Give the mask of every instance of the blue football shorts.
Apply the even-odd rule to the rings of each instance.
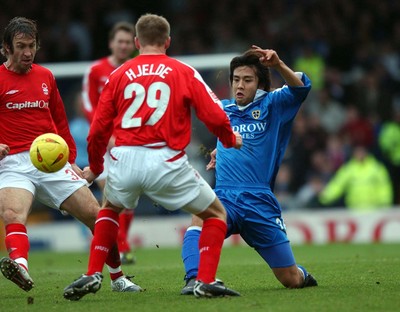
[[[282,218],[280,206],[276,198],[270,190],[244,190],[241,188],[229,189],[216,189],[216,194],[223,204],[227,212],[227,224],[228,226],[227,237],[234,234],[239,234],[247,244],[255,249],[272,268],[281,267],[287,267],[295,264],[294,258],[286,232],[286,227]]]

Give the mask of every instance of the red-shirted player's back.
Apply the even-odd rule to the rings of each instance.
[[[212,130],[216,128],[229,128],[229,122],[225,114],[221,109],[219,100],[204,82],[198,72],[186,64],[165,55],[140,55],[135,58],[126,62],[111,75],[108,83],[105,87],[100,98],[97,119],[98,123],[97,127],[108,127],[111,119],[115,118],[115,125],[116,145],[140,145],[165,144],[176,150],[182,150],[190,143],[191,129],[191,106],[195,109],[198,117]]]

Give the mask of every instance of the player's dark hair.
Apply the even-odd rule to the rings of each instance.
[[[36,39],[36,49],[38,50],[40,46],[40,41],[36,21],[23,17],[13,17],[8,24],[5,29],[3,35],[1,51],[2,55],[7,56],[7,52],[5,48],[7,46],[12,54],[14,52],[13,47],[13,40],[16,35],[21,34]]]
[[[157,15],[153,14],[145,14],[140,17],[137,22],[135,26],[136,30],[136,35],[141,45],[156,45],[160,46],[164,45],[170,34],[170,25],[168,21],[162,16]]]
[[[117,23],[116,22],[112,28],[109,33],[109,40],[115,39],[114,38],[115,36],[118,31],[122,31],[121,30],[132,34],[133,38],[135,35],[135,29],[134,25],[128,22],[122,21]]]
[[[233,74],[235,69],[242,66],[247,66],[255,69],[258,80],[258,87],[266,91],[270,91],[271,87],[271,80],[270,69],[266,66],[261,63],[259,58],[263,56],[260,52],[250,49],[241,55],[233,58],[230,63],[230,82],[232,85],[233,79]]]

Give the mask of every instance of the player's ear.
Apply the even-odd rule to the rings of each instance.
[[[138,49],[139,51],[140,47],[140,43],[138,38],[136,36],[134,39],[136,49]]]
[[[170,46],[171,41],[171,37],[169,36],[165,43],[164,47],[166,48],[164,49],[168,49]]]

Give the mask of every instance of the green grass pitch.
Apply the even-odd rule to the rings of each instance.
[[[251,312],[255,311],[400,311],[400,244],[371,244],[367,245],[337,244],[318,246],[294,246],[294,252],[298,263],[304,265],[319,282],[319,287],[290,290],[283,288],[273,275],[269,268],[253,250],[248,247],[224,247],[222,255],[218,275],[228,286],[242,293],[242,297],[207,299],[197,299],[192,296],[182,296],[178,293],[183,285],[183,267],[181,261],[179,248],[152,248],[136,250],[137,264],[124,267],[125,273],[135,275],[134,281],[147,290],[141,293],[115,293],[111,291],[109,278],[106,268],[104,272],[105,277],[101,290],[94,295],[90,294],[75,303],[62,298],[63,288],[86,270],[88,253],[31,252],[30,257],[30,273],[37,286],[28,293],[23,291],[0,275],[0,311],[59,311],[90,312],[113,311],[118,312],[129,311],[136,312],[159,311],[231,311]],[[0,256],[5,256],[4,251]]]

